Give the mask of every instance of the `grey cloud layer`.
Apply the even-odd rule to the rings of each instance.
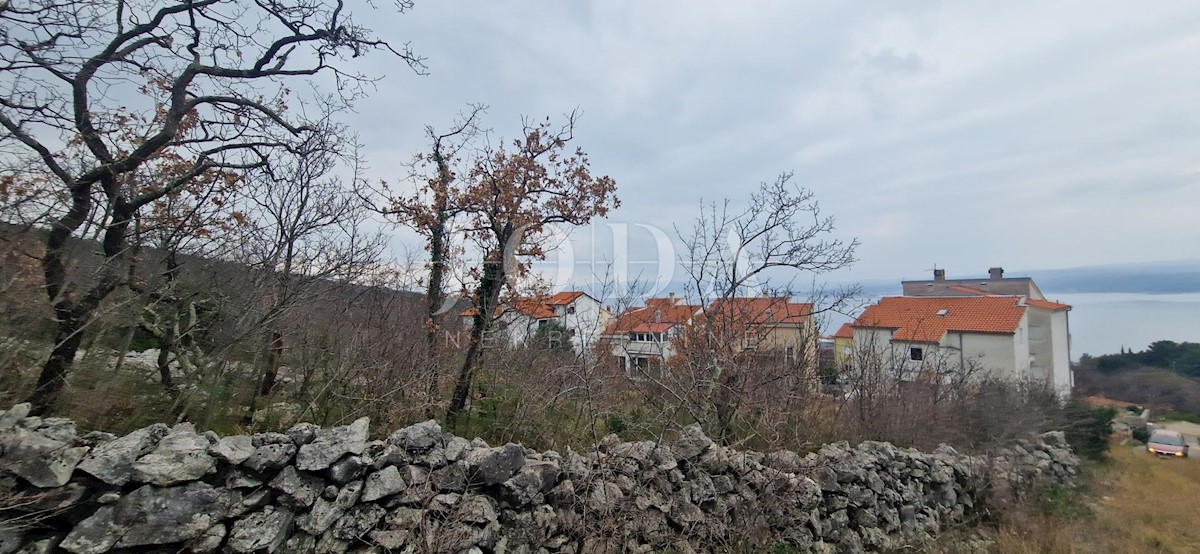
[[[1192,222],[1200,197],[1200,132],[1195,98],[1200,98],[1200,3],[1160,2],[1151,9],[1123,2],[1040,2],[993,4],[929,2],[899,6],[892,3],[686,2],[503,3],[426,1],[408,15],[378,21],[382,34],[409,41],[429,59],[431,75],[416,78],[397,65],[368,68],[389,74],[352,122],[363,136],[374,175],[390,178],[421,144],[422,126],[448,122],[468,101],[491,104],[489,123],[501,137],[515,133],[521,114],[557,116],[579,105],[585,112],[578,143],[590,152],[596,169],[617,178],[625,206],[610,219],[670,226],[690,220],[700,199],[736,196],[789,169],[839,218],[839,233],[863,238],[857,275],[863,278],[915,273],[935,262],[966,273],[994,265],[1053,267],[1200,256],[1200,227]]]

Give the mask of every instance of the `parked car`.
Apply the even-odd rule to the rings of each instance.
[[[1183,435],[1179,431],[1165,430],[1154,430],[1147,443],[1147,451],[1157,456],[1172,457],[1187,457],[1189,448]]]

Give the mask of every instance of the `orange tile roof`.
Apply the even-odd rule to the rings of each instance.
[[[617,335],[635,332],[645,332],[650,328],[661,325],[666,326],[654,332],[661,332],[672,326],[686,324],[690,321],[699,309],[698,306],[683,304],[674,298],[651,298],[645,300],[646,306],[627,309],[616,317],[604,330],[605,335]]]
[[[1070,305],[1061,303],[1044,300],[1030,299],[1026,299],[1026,304],[1034,307],[1056,311],[1061,310],[1068,310],[1072,308]]]
[[[1119,408],[1120,409],[1131,407],[1136,407],[1139,405],[1130,402],[1112,399],[1103,396],[1093,395],[1084,398],[1084,402],[1095,406]]]
[[[498,317],[507,310],[512,310],[535,319],[550,319],[558,317],[550,306],[555,305],[537,298],[518,297],[510,300],[495,309],[494,316]],[[473,307],[460,313],[460,316],[467,317],[473,316],[477,313],[477,309]]]
[[[549,306],[568,305],[585,294],[581,291],[563,291],[550,296],[550,297],[545,300],[545,304]]]
[[[852,326],[858,328],[887,328],[895,330],[893,340],[908,342],[920,342],[935,343],[940,341],[946,332],[961,332],[1003,334],[1014,334],[1026,309],[1019,304],[1020,298],[1007,296],[975,296],[971,297],[885,297],[878,303],[867,308]],[[938,315],[944,309],[944,315]]]
[[[853,329],[850,323],[845,323],[841,325],[841,326],[833,336],[835,338],[853,338]]]
[[[807,321],[813,310],[813,304],[791,302],[787,297],[737,297],[714,300],[704,312],[707,317],[733,318],[753,325],[778,324],[797,324]]]

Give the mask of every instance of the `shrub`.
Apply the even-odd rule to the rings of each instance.
[[[1093,407],[1076,400],[1071,400],[1064,408],[1064,428],[1065,436],[1077,455],[1084,458],[1096,461],[1103,460],[1106,456],[1109,446],[1109,439],[1112,433],[1112,420],[1117,414],[1116,409],[1105,407]]]
[[[1149,441],[1151,434],[1150,430],[1145,427],[1136,427],[1131,430],[1131,435],[1134,440],[1143,443],[1145,443]]]

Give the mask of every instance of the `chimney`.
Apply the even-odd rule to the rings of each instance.
[[[675,296],[676,296],[675,292],[668,292],[668,305],[674,305],[675,303]]]
[[[1003,279],[1004,269],[1000,267],[993,267],[989,269],[989,278],[993,280]]]
[[[934,281],[945,281],[946,277],[944,269],[933,269],[934,277]]]

